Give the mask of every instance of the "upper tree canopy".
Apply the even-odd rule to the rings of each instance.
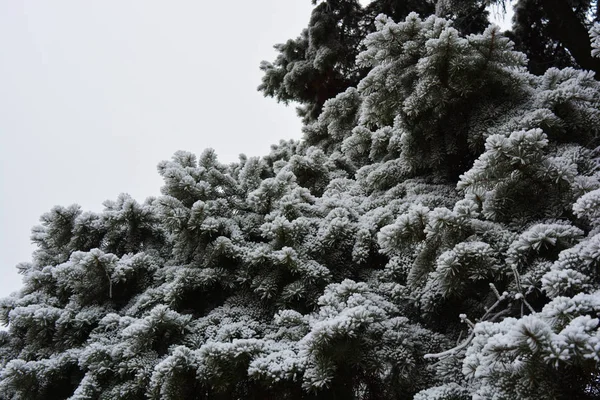
[[[412,10],[426,16],[435,11],[434,3],[430,0],[415,0],[401,1],[385,0],[372,2],[364,9],[358,0],[344,0],[322,1],[312,0],[313,4],[317,4],[312,13],[309,25],[298,38],[289,40],[284,44],[279,44],[274,47],[280,52],[274,63],[262,62],[261,67],[265,74],[259,89],[267,96],[275,97],[279,101],[287,102],[292,101],[299,102],[301,106],[298,111],[305,121],[312,121],[317,118],[325,101],[344,91],[348,87],[355,87],[366,74],[366,70],[359,67],[354,60],[361,50],[361,43],[368,33],[374,31],[374,19],[378,14],[383,13],[397,20],[403,20]]]
[[[515,15],[513,19],[513,31],[511,37],[515,39],[518,47],[527,54],[530,60],[529,65],[531,71],[537,74],[541,74],[550,67],[556,67],[577,66],[581,68],[594,71],[596,75],[596,79],[600,79],[600,60],[592,57],[588,32],[591,25],[594,21],[600,21],[600,9],[597,1],[591,0],[519,0],[515,6]]]
[[[350,87],[355,87],[368,71],[355,64],[356,55],[364,49],[359,43],[374,30],[375,17],[381,13],[387,15],[396,21],[404,19],[412,10],[423,16],[434,15],[453,20],[453,25],[461,34],[482,33],[489,23],[487,7],[493,4],[506,8],[511,6],[509,1],[500,0],[373,0],[365,8],[356,0],[312,0],[316,6],[307,27],[298,38],[274,46],[280,53],[273,63],[263,62],[260,68],[265,72],[259,89],[266,95],[286,103],[293,101],[300,104],[298,111],[306,123],[316,120],[322,109],[324,102]],[[515,11],[512,30],[507,35],[516,42],[517,49],[525,53],[529,59],[528,69],[535,74],[543,74],[548,68],[555,67],[563,68],[570,66],[591,70],[600,76],[600,60],[592,57],[588,31],[593,21],[600,21],[600,10],[596,0],[520,0],[515,3]]]
[[[477,33],[463,34],[476,25],[458,19],[460,31],[447,19],[410,13],[400,20],[380,14],[363,26],[365,11],[354,2],[330,3],[332,11],[319,4],[322,14],[348,8],[335,29],[314,22],[312,34],[330,44],[313,48],[311,57],[358,81],[323,100],[322,110],[306,120],[303,140],[278,143],[266,157],[240,157],[239,162],[223,165],[211,149],[198,156],[181,151],[157,167],[164,180],[161,196],[139,203],[126,194],[107,202],[101,213],[84,212],[77,206],[53,208],[32,232],[37,248],[31,262],[17,266],[24,277],[22,290],[0,301],[0,319],[9,329],[0,333],[0,399],[413,399],[419,400],[600,399],[600,171],[597,150],[600,127],[600,84],[590,71],[550,68],[540,76],[527,72],[528,59],[494,26]],[[371,30],[350,56],[334,45],[356,29]],[[600,24],[591,29],[590,49],[600,53]],[[290,72],[315,67],[299,57]],[[326,49],[344,54],[337,67]],[[303,45],[311,47],[309,31]]]

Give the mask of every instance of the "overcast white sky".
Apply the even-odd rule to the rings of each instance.
[[[280,139],[300,138],[300,123],[293,109],[264,98],[256,89],[262,75],[257,67],[262,59],[274,59],[272,45],[296,36],[307,24],[312,6],[310,0],[241,0],[225,2],[190,0],[164,1],[154,0],[54,1],[0,0],[0,275],[0,298],[18,289],[21,277],[16,274],[16,263],[29,260],[33,248],[29,241],[31,227],[38,224],[39,216],[55,205],[79,204],[86,210],[101,211],[104,199],[115,199],[120,192],[127,192],[140,201],[158,193],[162,182],[156,171],[156,164],[181,149],[199,153],[208,146],[214,148],[222,162],[236,161],[238,154],[263,155]]]
[[[39,216],[55,205],[81,204],[83,208],[100,211],[104,200],[113,199],[121,192],[127,192],[140,201],[151,195],[158,195],[162,182],[156,171],[156,164],[181,149],[199,153],[208,146],[214,148],[222,161],[235,161],[239,153],[263,156],[278,139],[300,137],[300,123],[293,108],[280,105],[256,91],[262,75],[258,67],[261,60],[274,58],[273,44],[295,37],[306,26],[312,7],[309,0],[168,1],[93,1],[61,0],[43,1],[0,1],[0,274],[0,298],[21,287],[14,267],[19,262],[29,260],[32,247],[29,240],[31,226],[38,224]]]

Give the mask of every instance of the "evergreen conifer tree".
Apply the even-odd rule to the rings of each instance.
[[[342,59],[357,75],[323,95],[322,110],[306,120],[303,140],[278,143],[266,157],[240,157],[239,162],[223,165],[211,149],[198,156],[181,151],[157,167],[164,180],[161,196],[138,203],[126,194],[106,203],[102,213],[83,212],[78,206],[56,207],[42,217],[32,236],[37,248],[31,262],[18,265],[24,287],[0,302],[0,320],[9,330],[0,332],[0,399],[471,399],[600,399],[600,171],[597,151],[600,126],[600,85],[589,70],[551,68],[539,77],[526,70],[528,60],[496,26],[465,35],[446,18],[409,13],[400,19],[378,14],[358,53]],[[590,46],[597,54],[599,29],[590,29]],[[359,7],[349,1],[338,3],[350,16]],[[314,93],[296,88],[300,93],[316,105]],[[321,59],[331,63],[328,53],[321,47]]]
[[[368,74],[368,69],[355,62],[357,55],[365,49],[361,44],[365,37],[375,29],[377,15],[384,14],[396,21],[402,20],[411,12],[416,12],[422,16],[435,15],[451,20],[454,28],[464,35],[483,32],[489,23],[489,6],[498,6],[502,13],[514,2],[503,0],[372,0],[363,7],[358,0],[311,0],[316,5],[308,26],[297,38],[274,46],[279,53],[274,62],[263,61],[260,67],[264,74],[259,90],[266,96],[273,97],[284,103],[295,102],[299,104],[298,113],[306,124],[316,121],[323,108],[324,102],[351,87],[355,87]],[[549,68],[579,67],[596,72],[596,79],[600,79],[600,60],[590,55],[591,49],[587,34],[594,22],[600,21],[600,8],[597,1],[587,0],[519,0],[514,3],[514,14],[511,30],[505,33],[516,43],[516,49],[527,54],[529,71],[540,76]]]

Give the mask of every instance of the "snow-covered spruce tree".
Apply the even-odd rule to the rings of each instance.
[[[375,18],[382,13],[396,20],[403,20],[411,12],[416,12],[423,16],[436,15],[454,19],[454,27],[466,34],[483,32],[488,23],[488,12],[486,8],[491,0],[375,0],[366,2],[357,0],[311,0],[315,7],[312,12],[307,28],[303,30],[297,38],[290,39],[285,43],[275,45],[278,55],[272,63],[265,61],[260,65],[264,73],[261,85],[257,88],[265,95],[286,103],[293,101],[301,105],[296,109],[306,123],[314,121],[322,111],[325,101],[351,87],[355,87],[368,72],[368,68],[364,68],[355,62],[357,56],[364,47],[360,44],[366,36],[375,30]],[[502,4],[502,0],[495,0]]]
[[[31,262],[17,266],[25,278],[22,290],[2,300],[0,317],[9,330],[0,332],[0,398],[5,399],[471,399],[600,399],[600,173],[595,151],[600,127],[600,86],[589,71],[551,69],[538,78],[525,71],[527,61],[493,25],[480,34],[463,36],[446,20],[432,16],[423,20],[413,13],[399,23],[380,15],[356,62],[369,72],[358,84],[326,101],[317,119],[304,127],[303,140],[278,143],[265,158],[241,158],[228,166],[220,163],[211,149],[198,156],[180,151],[157,168],[165,180],[161,196],[138,203],[125,194],[107,203],[102,213],[83,213],[77,206],[53,208],[32,233],[38,248]]]

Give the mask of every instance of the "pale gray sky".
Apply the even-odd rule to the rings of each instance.
[[[293,108],[280,105],[256,91],[262,75],[258,67],[262,59],[272,60],[275,55],[272,45],[296,36],[307,24],[312,7],[309,0],[165,1],[134,0],[76,1],[57,0],[50,1],[0,0],[0,194],[0,298],[21,287],[15,266],[19,262],[29,260],[33,248],[29,240],[31,226],[38,224],[39,216],[55,205],[81,204],[84,209],[100,211],[104,200],[113,199],[121,192],[127,192],[140,201],[151,195],[158,195],[162,182],[156,171],[156,164],[181,149],[199,153],[208,146],[214,148],[222,162],[235,161],[239,153],[264,156],[279,139],[300,138],[300,123]]]
[[[101,211],[104,199],[115,199],[120,192],[127,192],[140,201],[158,193],[162,182],[156,171],[156,164],[181,149],[199,153],[208,146],[215,149],[222,162],[235,161],[239,153],[263,156],[278,139],[300,138],[300,123],[293,109],[264,98],[256,89],[261,77],[258,65],[262,59],[272,60],[275,55],[272,45],[296,36],[307,24],[312,6],[310,0],[241,0],[225,2],[190,0],[165,1],[157,0],[52,1],[0,0],[0,223],[0,298],[18,289],[21,277],[16,274],[16,263],[29,260],[33,248],[29,241],[31,227],[38,224],[39,216],[55,205],[79,204],[86,210]]]

